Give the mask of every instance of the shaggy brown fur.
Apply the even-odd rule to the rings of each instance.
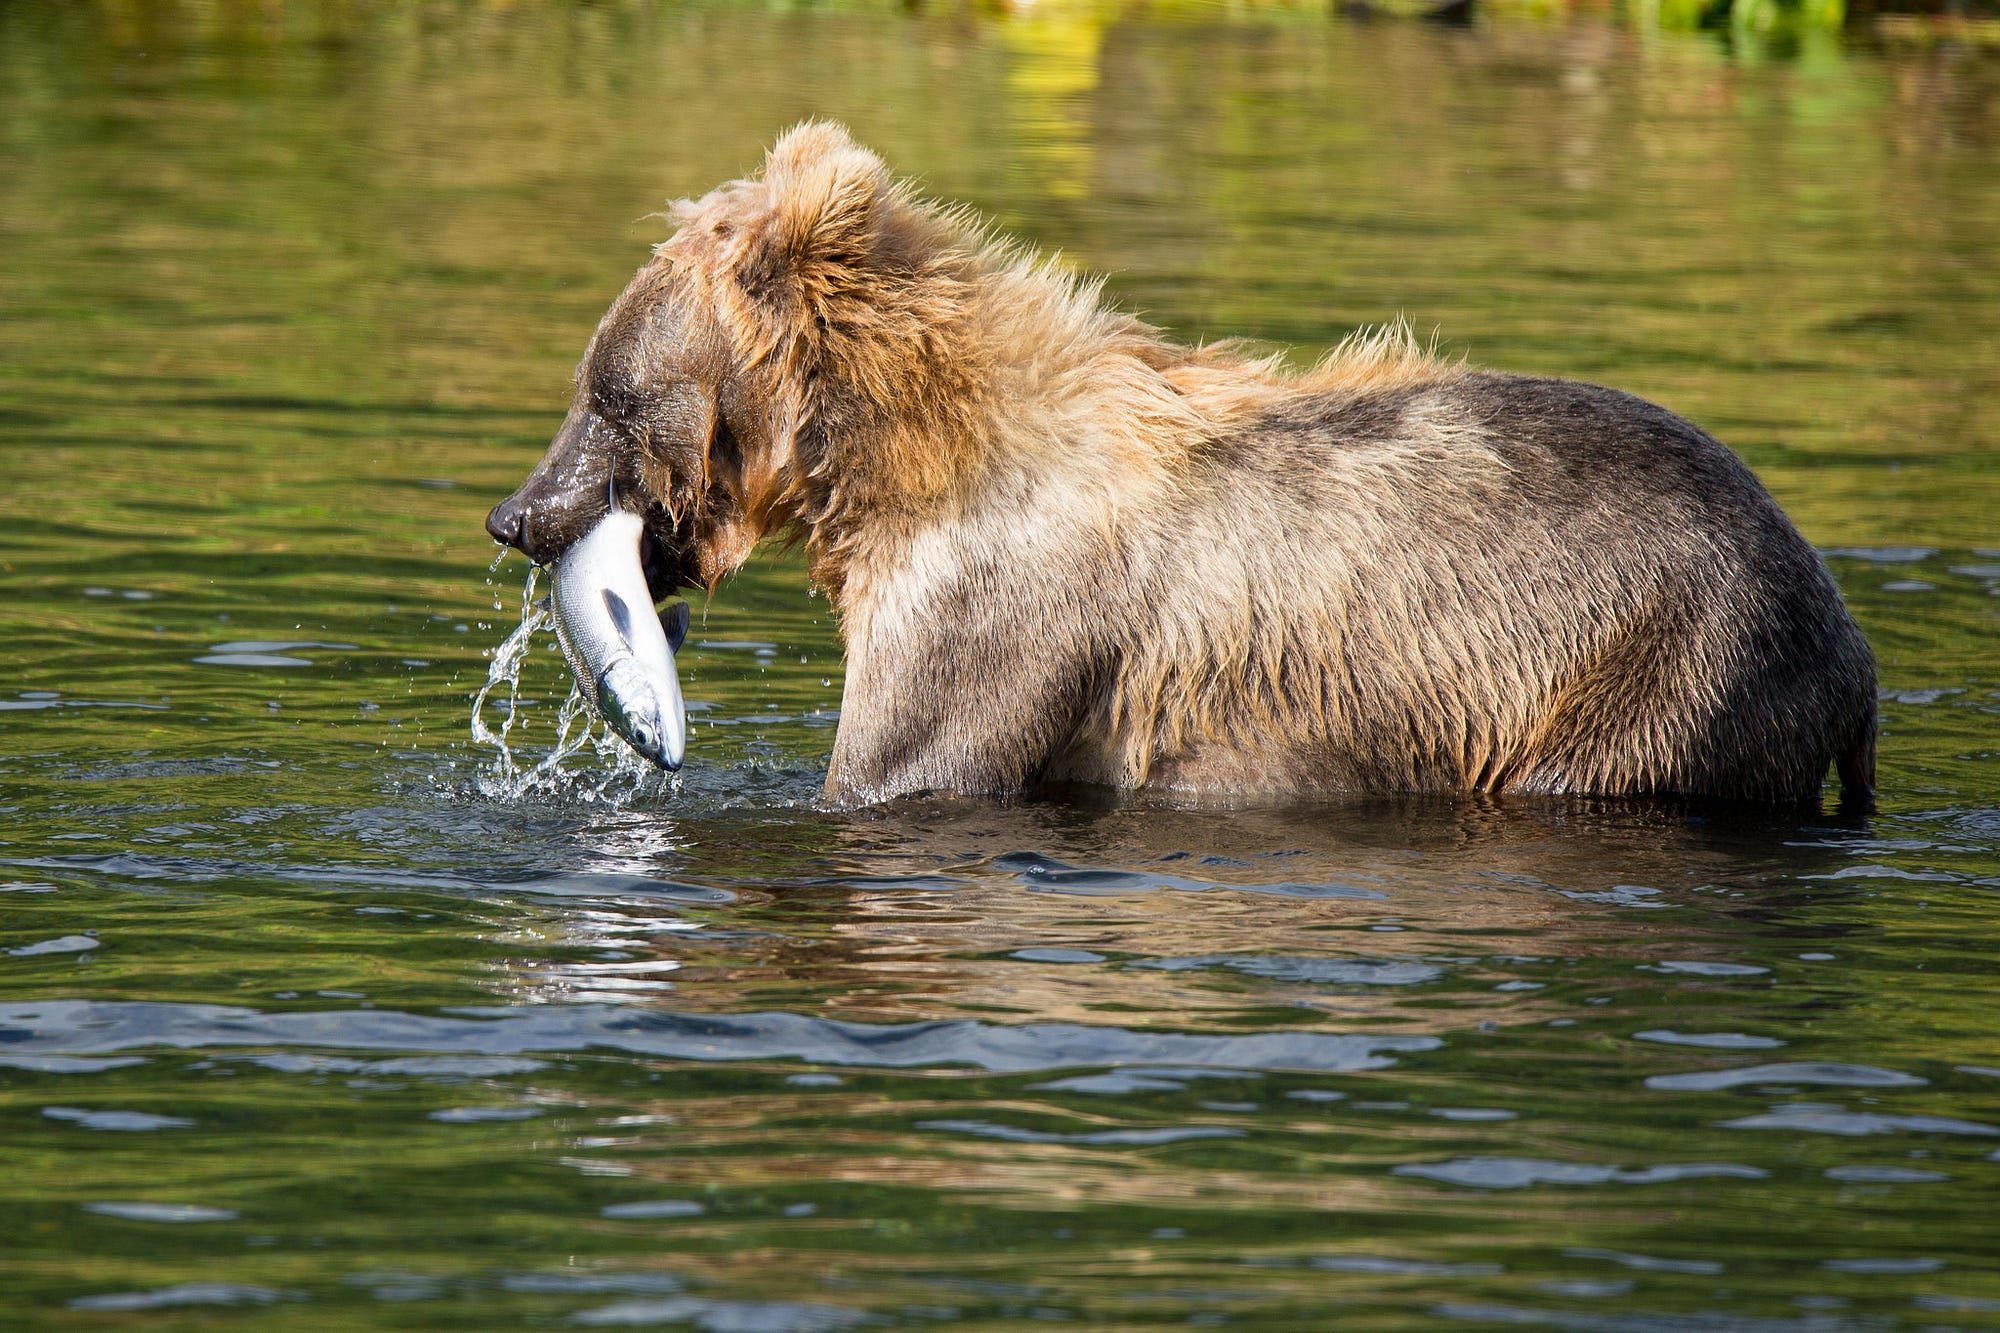
[[[1766,801],[1814,801],[1832,761],[1852,799],[1872,786],[1876,691],[1871,653],[1821,562],[1739,460],[1695,426],[1647,402],[1602,387],[1471,371],[1424,355],[1401,330],[1351,342],[1302,375],[1228,345],[1192,350],[1100,305],[1097,288],[985,235],[969,215],[920,203],[837,126],[809,122],[782,137],[761,174],[675,208],[679,228],[610,308],[584,358],[571,414],[536,474],[488,520],[496,537],[550,560],[602,513],[607,473],[651,501],[649,568],[657,583],[714,587],[769,532],[794,533],[838,610],[849,661],[826,793],[858,803],[919,791],[1006,792],[1058,779],[1224,793],[1366,790],[1698,795]]]

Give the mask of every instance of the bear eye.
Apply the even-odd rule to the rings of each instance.
[[[642,455],[651,453],[656,432],[650,407],[643,399],[629,391],[594,389],[592,393],[592,408],[608,429],[614,445],[621,451],[630,450]]]
[[[620,376],[605,374],[593,378],[590,387],[591,406],[599,416],[616,424],[623,424],[631,418],[640,405],[639,397],[631,384]]]

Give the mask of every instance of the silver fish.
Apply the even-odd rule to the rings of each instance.
[[[642,518],[618,508],[614,494],[611,510],[589,533],[569,547],[553,564],[552,604],[559,642],[583,693],[611,729],[641,754],[666,770],[677,770],[684,760],[687,723],[673,655],[685,636],[689,614],[686,602],[676,602],[663,616],[656,614],[639,558]]]

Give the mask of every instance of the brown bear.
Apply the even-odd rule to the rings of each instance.
[[[1697,796],[1769,802],[1814,802],[1832,762],[1851,801],[1865,801],[1873,783],[1876,699],[1872,654],[1821,561],[1742,462],[1702,430],[1656,405],[1605,387],[1471,370],[1424,354],[1401,330],[1351,341],[1303,374],[1230,344],[1190,349],[1101,304],[1098,287],[989,235],[969,212],[921,202],[837,125],[807,122],[781,137],[760,174],[674,207],[678,227],[608,310],[583,358],[571,411],[538,469],[487,521],[493,536],[551,561],[605,511],[608,478],[647,507],[647,573],[658,595],[684,584],[713,591],[767,533],[792,533],[837,609],[848,665],[825,797],[849,805],[917,792],[1008,793],[1060,780],[1224,795],[1405,791]]]

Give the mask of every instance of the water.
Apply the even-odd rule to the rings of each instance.
[[[1989,51],[1652,34],[1599,19],[1505,18],[1464,33],[1306,12],[1036,10],[1031,16],[678,8],[331,10],[84,5],[0,11],[0,822],[0,1323],[31,1327],[509,1327],[540,1323],[770,1331],[1035,1325],[1826,1330],[2000,1325],[2000,983],[2000,668],[2000,63]],[[1247,332],[1315,353],[1362,323],[1401,315],[1480,363],[1593,377],[1651,395],[1709,425],[1745,455],[1829,559],[1883,661],[1883,810],[1868,821],[1690,818],[1648,808],[1385,801],[1205,812],[1120,800],[916,803],[834,816],[812,806],[837,718],[841,664],[827,609],[788,557],[768,553],[704,608],[682,656],[694,724],[683,781],[643,778],[585,732],[547,634],[521,636],[526,569],[479,530],[555,427],[587,331],[660,229],[645,214],[754,165],[757,146],[806,113],[840,116],[900,169],[1111,278],[1114,298],[1191,337]],[[480,711],[514,761],[468,735],[472,702],[504,644],[518,681]]]

